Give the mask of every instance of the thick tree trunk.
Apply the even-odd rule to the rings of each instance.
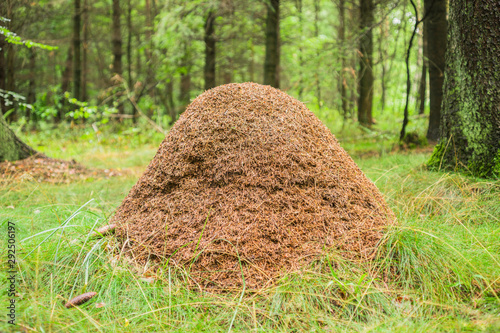
[[[270,0],[267,5],[267,12],[266,27],[265,34],[266,32],[265,51],[264,76],[264,84],[279,88],[279,65],[280,59],[279,36],[279,10],[280,0]]]
[[[366,126],[371,126],[373,122],[372,115],[373,91],[373,84],[374,80],[373,73],[373,63],[372,59],[373,49],[373,38],[372,29],[374,22],[374,9],[373,0],[360,0],[360,28],[362,32],[362,36],[360,40],[360,51],[361,55],[359,61],[359,73],[358,90],[359,94],[358,105],[358,120],[361,125]]]
[[[32,155],[38,154],[35,150],[20,140],[8,126],[3,118],[3,114],[0,112],[0,162],[7,160],[12,161],[24,159]]]
[[[443,89],[446,47],[447,27],[447,21],[446,17],[447,7],[447,0],[424,0],[425,11],[430,11],[424,22],[424,29],[427,36],[427,49],[429,66],[430,102],[430,106],[429,125],[427,133],[427,139],[431,141],[437,141],[439,137],[440,118],[443,95]]]
[[[205,44],[205,63],[204,72],[205,90],[211,89],[216,86],[215,78],[216,76],[216,42],[214,32],[214,24],[216,16],[214,10],[210,10],[207,16],[205,24],[205,34],[204,38]]]
[[[73,97],[80,101],[81,95],[81,0],[74,0],[74,6],[73,29]]]
[[[446,59],[443,107],[441,114],[441,123],[440,140],[429,162],[430,167],[437,168],[463,170],[482,177],[500,177],[500,29],[500,2],[493,0],[472,1],[468,0],[450,1],[448,48]]]

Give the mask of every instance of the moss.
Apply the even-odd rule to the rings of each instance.
[[[442,140],[436,145],[432,154],[428,162],[427,163],[428,168],[432,170],[439,170],[441,165],[442,159],[443,159],[446,148],[446,140]]]
[[[493,170],[492,168],[493,177],[498,178],[500,179],[500,149],[498,149],[497,153],[494,159],[493,160]]]

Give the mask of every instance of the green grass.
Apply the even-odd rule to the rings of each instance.
[[[30,331],[47,332],[76,332],[229,331],[287,332],[291,331],[400,332],[500,332],[500,182],[481,180],[456,174],[428,172],[422,166],[429,156],[424,154],[384,154],[380,157],[355,160],[377,185],[398,217],[398,224],[388,231],[376,259],[369,263],[350,262],[333,253],[299,272],[283,277],[274,287],[257,292],[209,294],[190,287],[185,274],[165,268],[152,283],[142,280],[148,267],[137,267],[121,255],[112,237],[99,240],[88,237],[94,227],[104,225],[128,192],[155,152],[162,137],[137,133],[123,136],[102,134],[99,140],[82,130],[77,137],[61,133],[58,142],[48,141],[39,133],[32,133],[27,140],[51,156],[74,159],[93,167],[133,169],[134,173],[107,179],[102,178],[59,185],[26,181],[0,184],[0,224],[5,236],[0,241],[3,257],[6,258],[6,222],[16,222],[18,270],[17,278],[17,322]],[[96,291],[98,296],[79,308],[67,309],[61,304],[70,298],[87,291]],[[44,241],[50,233],[29,237],[60,226],[66,222],[66,226]],[[11,330],[4,315],[0,318],[0,331]],[[2,288],[2,309],[6,310],[7,290]],[[375,140],[364,145],[383,147],[387,144]],[[0,279],[6,281],[6,270],[1,270]],[[97,309],[96,304],[103,302],[104,306]]]

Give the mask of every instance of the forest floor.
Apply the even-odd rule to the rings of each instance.
[[[154,155],[163,137],[151,132],[129,130],[118,134],[83,132],[78,136],[58,130],[57,139],[46,139],[55,133],[35,132],[24,138],[37,149],[54,158],[75,160],[90,169],[113,170],[117,175],[111,177],[105,172],[57,183],[26,177],[4,179],[0,183],[0,223],[5,233],[0,242],[1,249],[7,249],[7,222],[15,224],[17,258],[16,321],[23,332],[61,332],[236,331],[259,331],[458,332],[499,332],[500,325],[500,182],[474,178],[459,174],[427,171],[424,165],[430,154],[430,149],[393,152],[393,145],[383,138],[371,138],[360,141],[338,139],[361,168],[381,191],[398,218],[398,224],[388,231],[376,259],[371,263],[350,262],[334,254],[282,279],[273,287],[256,292],[212,294],[189,288],[186,275],[178,274],[167,268],[158,274],[150,275],[146,267],[137,267],[120,254],[112,237],[97,239],[90,237],[93,229],[105,225]],[[70,298],[88,291],[98,292],[92,300],[77,308],[67,309],[62,305]],[[4,314],[0,319],[0,332],[11,329]],[[1,281],[7,280],[7,270],[0,270]]]

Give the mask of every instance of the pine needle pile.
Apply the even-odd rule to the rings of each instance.
[[[156,155],[116,212],[110,223],[117,223],[116,234],[126,250],[138,261],[157,261],[188,270],[192,278],[200,287],[224,289],[242,287],[244,277],[246,288],[259,288],[267,285],[282,274],[298,268],[330,250],[340,251],[350,256],[368,260],[382,236],[383,228],[395,219],[376,186],[361,171],[327,128],[304,104],[275,88],[252,83],[225,85],[206,91],[192,102],[163,141]]]

